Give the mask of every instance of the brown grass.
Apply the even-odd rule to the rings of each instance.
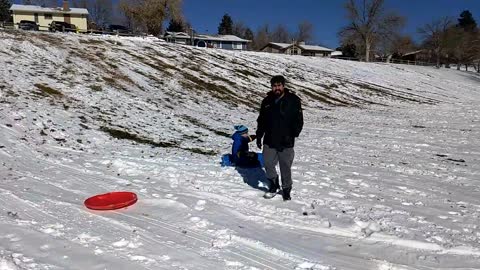
[[[62,97],[63,97],[63,93],[57,90],[45,85],[41,84],[35,84],[35,88],[36,87],[41,91],[38,93],[44,96]]]

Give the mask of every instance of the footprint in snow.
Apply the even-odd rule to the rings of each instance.
[[[204,200],[199,200],[194,208],[195,210],[199,211],[203,211],[205,208],[206,201]]]
[[[122,239],[116,242],[112,243],[112,246],[119,249],[128,248],[137,248],[143,245],[143,244],[135,240],[133,241],[129,241],[123,238]]]
[[[61,231],[64,229],[64,225],[60,224],[56,223],[58,224],[50,224],[42,227],[41,230],[43,233],[53,235],[51,236],[56,236],[56,237],[64,235],[65,234]]]
[[[198,218],[200,217],[192,217],[191,216],[190,221],[194,223],[196,227],[201,228],[205,228],[209,225],[211,224],[211,223],[204,219]]]

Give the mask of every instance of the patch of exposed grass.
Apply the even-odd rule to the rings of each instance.
[[[169,64],[159,59],[155,59],[155,60],[154,64],[147,61],[142,62],[152,68],[161,72],[167,72],[169,69],[172,70],[179,72],[181,71],[179,68],[174,65]]]
[[[117,139],[121,139],[130,140],[140,144],[145,144],[150,145],[154,147],[160,147],[165,148],[174,147],[178,147],[178,144],[174,142],[156,142],[152,140],[147,138],[143,138],[135,134],[133,134],[123,130],[111,128],[109,127],[101,127],[100,130],[107,133],[111,136]]]
[[[110,67],[114,69],[118,69],[118,65],[115,64],[109,61],[106,61],[106,64],[110,66]]]
[[[230,136],[231,135],[223,131],[217,130],[205,124],[200,122],[199,120],[187,115],[183,115],[182,118],[183,119],[187,121],[196,126],[203,128],[212,132],[218,135],[229,138]]]
[[[391,92],[389,91],[394,91],[394,90],[379,86],[367,84],[365,83],[357,83],[353,82],[352,84],[357,86],[364,90],[368,90],[369,92],[378,96],[391,96],[391,97],[406,101],[409,101],[417,103],[428,103],[430,102],[425,102],[414,98],[398,95]]]
[[[206,150],[198,148],[185,148],[184,150],[190,151],[190,152],[199,154],[213,156],[217,154],[215,151],[211,150]]]
[[[136,134],[131,133],[123,130],[106,127],[101,127],[100,130],[107,133],[114,138],[128,140],[141,144],[149,145],[153,147],[170,148],[176,148],[185,150],[193,153],[212,156],[218,154],[212,150],[207,150],[199,148],[183,148],[179,146],[177,142],[156,142],[151,139],[141,137]]]
[[[248,77],[249,76],[257,78],[259,78],[259,76],[255,73],[249,70],[245,69],[235,69],[234,72],[242,74]]]
[[[233,95],[233,92],[224,86],[208,82],[202,79],[188,73],[183,73],[184,78],[196,85],[201,89],[213,94],[214,95],[218,97],[229,97]]]
[[[59,44],[63,44],[65,41],[58,37],[50,34],[45,33],[41,33],[37,35],[37,38],[51,44],[52,45],[56,45],[54,46],[59,47]]]
[[[253,100],[252,94],[246,98],[244,97],[240,97],[232,90],[223,85],[212,83],[188,73],[182,73],[185,79],[186,80],[180,80],[180,84],[184,87],[188,89],[198,90],[202,91],[211,96],[235,107],[238,107],[239,103],[251,108],[257,107],[257,101]],[[231,84],[232,82],[222,78],[221,81]],[[212,75],[205,75],[205,77],[212,78]],[[213,76],[214,79],[218,79],[218,76]]]
[[[71,74],[75,74],[75,71],[72,66],[68,66],[64,67],[61,73],[64,75]]]
[[[82,44],[100,45],[106,44],[105,43],[105,42],[101,40],[89,39],[81,39],[78,41]]]
[[[101,78],[110,86],[114,88],[120,89],[126,91],[127,89],[123,86],[115,79],[111,77],[107,77],[105,76]],[[133,83],[130,78],[124,75],[116,75],[116,78],[132,83]]]
[[[10,89],[6,91],[7,96],[15,97],[19,97],[19,94]],[[0,85],[0,89],[4,90],[3,89]]]
[[[12,46],[10,49],[10,51],[14,52],[12,53],[21,54],[22,52],[22,50],[18,49],[20,48],[14,47]]]
[[[88,86],[90,89],[96,92],[99,92],[103,90],[101,86],[102,85],[92,85]]]
[[[116,85],[116,80],[112,78],[108,77],[102,77],[103,80],[107,83],[111,85]]]
[[[63,97],[63,93],[62,93],[59,91],[48,86],[41,84],[35,84],[35,88],[36,87],[41,91],[40,94],[44,96],[62,97]]]
[[[292,86],[295,86],[302,91],[298,91],[312,99],[316,101],[330,105],[342,106],[346,106],[355,105],[346,101],[330,96],[327,94],[319,92],[314,89],[309,88],[304,86],[300,86],[292,84]]]

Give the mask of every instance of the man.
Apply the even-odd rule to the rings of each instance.
[[[291,168],[294,158],[294,144],[295,138],[299,136],[303,126],[303,116],[300,98],[291,91],[285,88],[285,77],[278,75],[271,78],[271,90],[263,100],[261,106],[259,116],[257,120],[257,146],[262,149],[262,137],[263,139],[263,154],[266,173],[267,177],[270,182],[270,187],[264,198],[272,198],[280,188],[278,175],[275,166],[279,163],[282,185],[282,196],[284,201],[291,200],[290,194],[292,187]]]

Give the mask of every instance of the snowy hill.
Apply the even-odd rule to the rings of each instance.
[[[480,78],[477,74],[423,67],[350,62],[340,60],[194,48],[164,43],[156,39],[127,38],[0,31],[0,269],[396,269],[480,269],[480,112]],[[220,156],[230,151],[230,135],[234,124],[246,124],[253,132],[260,100],[268,90],[270,76],[283,73],[290,87],[302,98],[305,111],[305,127],[295,149],[293,201],[285,203],[280,198],[262,199],[265,177],[261,170],[245,170],[219,167]],[[116,190],[126,190],[136,192],[140,200],[130,208],[109,212],[98,212],[85,209],[82,202],[89,196]]]

